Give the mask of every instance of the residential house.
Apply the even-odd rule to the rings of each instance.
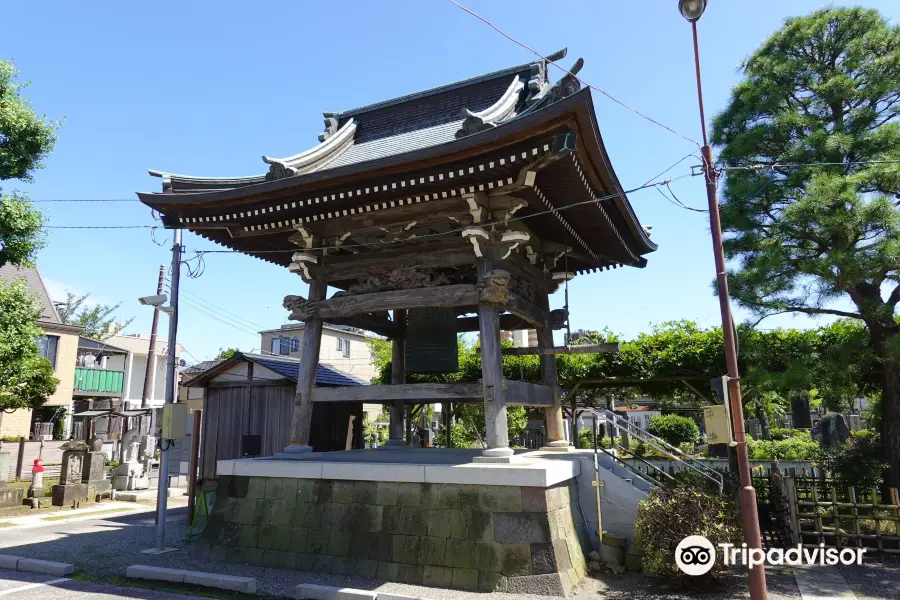
[[[373,358],[366,342],[367,336],[365,331],[347,326],[324,324],[319,356],[320,361],[363,380],[370,381],[378,374]],[[260,332],[261,338],[261,353],[279,356],[300,357],[299,351],[304,330],[304,323],[292,323],[283,325],[279,328]]]
[[[55,408],[63,408],[70,414],[73,397],[73,387],[79,336],[81,328],[61,323],[59,316],[52,302],[39,272],[36,268],[18,268],[8,264],[0,266],[0,280],[10,283],[22,278],[41,309],[41,314],[37,323],[44,334],[38,341],[41,354],[49,360],[59,381],[56,391],[50,397],[45,405],[46,409]],[[30,437],[32,418],[32,409],[20,409],[8,413],[0,412],[0,437]]]
[[[367,343],[367,333],[361,329],[324,323],[319,354],[319,363],[327,365],[369,383],[379,374]],[[261,353],[265,355],[283,356],[299,358],[299,352],[304,330],[304,323],[288,323],[277,329],[261,331]],[[379,404],[365,404],[363,409],[367,419],[374,423],[382,408]]]

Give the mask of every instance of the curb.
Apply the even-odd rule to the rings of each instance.
[[[240,577],[211,573],[157,567],[146,565],[129,565],[126,570],[126,577],[130,578],[191,584],[201,586],[221,589],[252,594],[256,594],[256,578]]]
[[[0,568],[13,570],[51,575],[60,577],[70,575],[74,573],[74,567],[72,564],[13,556],[13,555],[0,554]]]
[[[296,587],[294,595],[295,600],[429,600],[425,598],[397,594],[386,592],[381,592],[348,588],[342,588],[312,584],[301,584]]]

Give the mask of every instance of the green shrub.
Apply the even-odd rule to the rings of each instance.
[[[644,458],[647,454],[648,449],[646,445],[642,440],[639,440],[635,443],[631,444],[629,449],[631,453],[635,456]],[[625,454],[627,455],[627,451]]]
[[[772,428],[770,434],[772,441],[780,441],[790,439],[797,439],[808,440],[812,439],[809,430],[800,429]]]
[[[679,448],[684,454],[691,455],[695,454],[695,444],[691,442],[682,442],[679,446]]]
[[[668,415],[659,415],[651,417],[648,427],[648,431],[652,434],[664,440],[673,446],[678,447],[684,442],[695,443],[699,437],[699,429],[695,421],[691,418],[673,414]]]
[[[805,439],[799,436],[778,440],[753,440],[748,437],[747,443],[749,458],[757,460],[770,460],[774,459],[785,460],[816,460],[820,454],[820,446],[807,435]]]
[[[635,546],[643,553],[645,569],[680,587],[704,588],[732,568],[723,564],[723,560],[717,560],[710,572],[702,576],[690,576],[683,573],[677,566],[674,558],[677,545],[686,537],[692,535],[703,535],[717,548],[720,543],[739,543],[740,532],[734,516],[734,508],[719,493],[709,493],[688,485],[676,485],[656,488],[639,505],[635,529]]]
[[[883,460],[883,450],[878,436],[870,431],[851,432],[851,436],[848,441],[822,451],[822,467],[845,487],[855,487],[858,493],[880,487],[883,482],[884,472],[889,465]]]
[[[580,430],[578,434],[577,448],[582,449],[593,449],[594,445],[593,438],[593,432],[589,429],[585,430]],[[611,448],[611,440],[607,437],[598,437],[597,444],[598,448],[605,449]]]

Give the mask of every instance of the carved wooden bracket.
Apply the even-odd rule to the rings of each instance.
[[[310,301],[301,296],[293,295],[287,295],[283,301],[283,307],[291,311],[288,319],[300,321],[306,321],[315,316],[319,303]]]
[[[511,277],[510,272],[500,269],[496,269],[487,273],[483,279],[478,283],[479,297],[479,301],[490,304],[504,305],[509,302],[509,285]]]

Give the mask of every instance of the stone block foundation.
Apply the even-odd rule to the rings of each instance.
[[[201,542],[210,559],[430,586],[479,591],[563,595],[583,580],[587,567],[573,517],[568,480],[547,488],[537,487],[363,481],[237,476],[221,475],[219,479],[215,504]]]

